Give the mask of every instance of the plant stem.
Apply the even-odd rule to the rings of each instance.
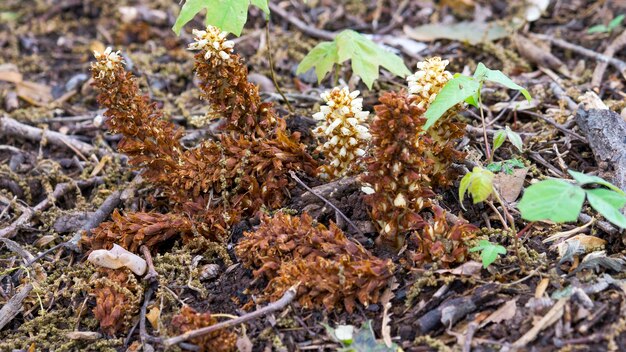
[[[504,202],[495,188],[493,188],[493,193],[499,203],[502,207],[506,217],[510,224],[512,230],[515,250],[520,266],[520,267],[524,267],[524,264],[521,259],[519,255],[519,246],[520,246],[514,219],[508,210]]]
[[[487,136],[486,125],[484,115],[483,106],[482,102],[480,89],[479,88],[478,94],[478,98],[480,114],[483,131],[483,135],[485,144],[486,155],[489,162],[489,163],[493,162],[493,156],[490,149],[489,144],[489,142]]]
[[[284,94],[279,86],[275,75],[273,58],[272,53],[270,34],[270,22],[268,17],[266,24],[266,36],[267,44],[268,58],[270,67],[271,77],[275,87],[277,91],[281,96],[289,109],[290,113],[295,113],[295,112],[289,101]]]

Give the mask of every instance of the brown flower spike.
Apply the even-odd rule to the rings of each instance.
[[[249,137],[262,137],[270,133],[279,122],[279,118],[271,107],[271,103],[262,103],[256,85],[248,81],[248,71],[239,55],[233,52],[234,42],[225,39],[228,34],[213,26],[209,26],[204,30],[193,30],[195,41],[189,45],[189,50],[199,50],[195,57],[195,71],[201,82],[200,87],[204,92],[203,97],[211,104],[212,116],[223,117],[227,120],[222,129],[243,134]]]
[[[371,216],[380,229],[379,241],[399,249],[404,243],[404,235],[409,231],[418,230],[427,225],[420,214],[421,210],[431,206],[430,198],[434,196],[433,188],[451,184],[455,176],[450,165],[461,160],[464,154],[458,151],[454,147],[458,139],[463,136],[464,127],[462,123],[453,121],[454,113],[448,113],[426,132],[423,128],[426,121],[424,114],[435,97],[451,76],[445,69],[447,62],[434,58],[418,64],[419,71],[408,78],[410,94],[404,92],[383,94],[379,99],[380,104],[374,107],[376,115],[370,127],[372,138],[371,156],[366,159],[367,173],[361,178],[367,185],[362,189],[367,193],[366,202],[371,206]]]

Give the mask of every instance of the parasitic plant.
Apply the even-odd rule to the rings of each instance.
[[[105,109],[106,125],[113,132],[123,134],[118,148],[130,157],[129,163],[142,170],[145,180],[161,189],[169,201],[170,212],[165,214],[135,213],[114,216],[113,222],[103,223],[83,240],[94,249],[109,247],[114,243],[135,251],[142,244],[153,246],[175,235],[181,236],[185,241],[197,234],[216,240],[228,234],[228,229],[243,217],[254,215],[261,207],[276,208],[281,207],[288,195],[286,191],[291,182],[287,172],[300,170],[314,176],[317,165],[299,141],[299,134],[287,132],[285,121],[277,115],[270,103],[261,103],[257,87],[247,81],[247,71],[240,57],[232,52],[233,46],[226,38],[226,34],[210,26],[206,31],[195,31],[196,41],[190,45],[190,49],[201,50],[196,56],[196,72],[200,79],[205,98],[212,104],[213,111],[225,120],[225,132],[190,149],[183,148],[179,141],[184,132],[171,122],[163,119],[161,112],[140,93],[136,80],[131,73],[125,71],[120,54],[109,50],[95,54],[97,60],[92,66],[94,84],[99,92],[98,101]]]
[[[357,160],[364,155],[367,143],[371,136],[365,123],[369,115],[368,111],[362,111],[362,98],[358,98],[359,91],[350,92],[347,87],[341,88],[336,87],[324,93],[320,95],[326,104],[320,107],[320,111],[312,116],[317,120],[322,121],[322,124],[313,130],[316,136],[325,138],[326,142],[318,148],[325,156],[328,164],[320,166],[320,177],[327,179],[333,179],[347,175],[357,168]]]
[[[270,281],[263,295],[269,299],[278,299],[290,287],[299,282],[298,300],[306,308],[323,306],[332,310],[338,304],[343,305],[348,312],[352,312],[357,301],[365,305],[378,302],[381,294],[387,285],[394,268],[391,261],[377,258],[356,242],[349,240],[334,223],[327,227],[321,224],[314,224],[313,219],[306,213],[301,216],[291,216],[278,212],[273,218],[264,217],[260,226],[255,232],[247,232],[236,248],[236,253],[245,267],[256,268],[254,272],[255,277],[267,277]]]
[[[450,167],[453,162],[461,161],[463,154],[454,148],[458,139],[463,136],[463,124],[453,120],[454,115],[450,114],[438,121],[436,125],[426,131],[424,127],[426,120],[423,115],[451,75],[444,69],[448,62],[437,57],[418,64],[418,71],[408,78],[409,92],[385,93],[379,98],[380,104],[374,107],[376,115],[370,127],[372,137],[371,156],[366,158],[367,172],[362,178],[366,185],[363,190],[368,194],[365,199],[371,208],[371,216],[379,228],[380,234],[378,241],[399,249],[404,243],[405,233],[430,226],[419,213],[431,205],[435,187],[448,185],[455,179]]]

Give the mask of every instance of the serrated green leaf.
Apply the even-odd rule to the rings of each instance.
[[[608,26],[607,26],[609,31],[611,31],[621,24],[625,17],[625,15],[623,14],[621,14],[609,22]]]
[[[616,192],[605,189],[593,189],[591,190],[587,190],[587,198],[591,206],[609,221],[614,224],[622,228],[626,228],[626,218],[620,211],[626,204],[626,196],[620,194]]]
[[[506,139],[507,135],[506,131],[502,130],[499,130],[494,137],[493,142],[493,153],[503,144]]]
[[[224,31],[229,32],[237,36],[240,35],[247,20],[248,8],[250,4],[249,0],[210,0],[211,5],[207,7],[206,24],[216,26]]]
[[[251,4],[261,9],[265,14],[269,16],[270,14],[269,3],[268,5],[269,0],[250,0],[250,4]]]
[[[568,170],[568,173],[577,181],[580,186],[583,186],[587,184],[598,184],[606,187],[610,189],[623,195],[626,195],[626,193],[617,187],[599,176],[589,175],[579,172],[571,170]]]
[[[519,134],[511,130],[509,126],[506,126],[505,129],[506,134],[510,142],[521,152],[523,152],[523,143],[521,138]]]
[[[379,75],[378,71],[380,66],[385,68],[395,75],[403,77],[411,73],[410,72],[401,58],[384,49],[366,37],[352,30],[344,30],[335,37],[335,42],[337,46],[338,58],[338,63],[351,59],[353,72],[362,78],[363,82],[371,89],[373,82]]]
[[[298,66],[296,74],[300,74],[309,70],[310,68],[315,67],[316,75],[318,79],[318,84],[325,77],[328,72],[330,72],[334,64],[338,62],[338,57],[336,43],[334,42],[322,42],[316,45],[303,59]]]
[[[248,9],[251,4],[258,7],[264,12],[269,15],[268,0],[187,0],[182,7],[180,12],[172,29],[178,36],[183,26],[194,18],[202,9],[207,9],[205,21],[206,25],[212,25],[217,27],[224,31],[229,32],[237,36],[240,35],[247,20]]]
[[[602,24],[598,25],[595,25],[589,28],[587,32],[588,34],[601,33],[605,33],[609,31],[609,28],[606,26]]]
[[[172,28],[174,32],[178,35],[180,35],[180,32],[183,26],[190,21],[201,11],[209,5],[212,0],[187,0],[183,5],[178,16],[174,25]]]
[[[556,222],[562,222],[575,221],[580,213],[585,197],[585,191],[577,185],[572,184],[564,180],[557,179],[543,180],[531,186],[526,189],[522,198],[518,205],[522,218],[528,221],[549,220]]]
[[[466,76],[460,75],[448,81],[431,104],[424,116],[427,118],[426,124],[424,126],[424,130],[426,130],[432,126],[447,111],[452,107],[464,101],[468,98],[476,94],[480,85],[474,78]]]
[[[486,240],[480,240],[478,245],[470,249],[471,252],[480,251],[482,252],[480,254],[484,268],[486,268],[494,262],[497,258],[499,254],[506,255],[506,248],[498,244],[496,244]]]
[[[472,197],[474,204],[486,200],[493,191],[493,180],[495,176],[491,171],[478,167],[474,167],[473,170],[462,178],[459,190],[459,197],[462,203],[466,190]]]
[[[529,102],[531,97],[528,91],[514,82],[507,76],[499,70],[492,70],[488,68],[481,62],[477,66],[476,70],[473,77],[479,81],[489,81],[493,82],[498,83],[508,88],[520,91]]]

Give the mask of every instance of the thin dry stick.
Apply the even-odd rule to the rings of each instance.
[[[588,49],[565,41],[551,36],[540,34],[533,34],[532,35],[537,38],[548,41],[562,48],[566,49],[571,50],[585,56],[590,57],[602,62],[607,62],[619,70],[622,75],[626,78],[626,62],[604,55]]]
[[[282,8],[276,4],[270,1],[268,4],[270,9],[272,13],[275,13],[286,20],[301,31],[311,36],[326,40],[334,40],[336,33],[318,29],[310,26],[291,14],[290,14]]]
[[[603,54],[612,59],[616,52],[617,52],[626,45],[626,31],[623,31],[606,49]],[[593,73],[591,83],[592,87],[596,87],[600,86],[603,77],[609,62],[600,62],[596,67]]]
[[[334,210],[351,226],[356,230],[359,235],[364,235],[360,229],[342,212],[328,200],[322,196],[318,194],[312,189],[306,185],[303,181],[296,176],[295,172],[291,171],[290,170],[290,174],[292,178],[309,192],[317,197],[323,201]]]
[[[162,342],[165,348],[188,340],[197,337],[222,329],[238,325],[276,311],[283,309],[295,299],[298,287],[300,283],[298,283],[287,290],[280,299],[268,305],[253,312],[248,313],[240,317],[199,329],[189,331],[181,335],[163,340]]]

